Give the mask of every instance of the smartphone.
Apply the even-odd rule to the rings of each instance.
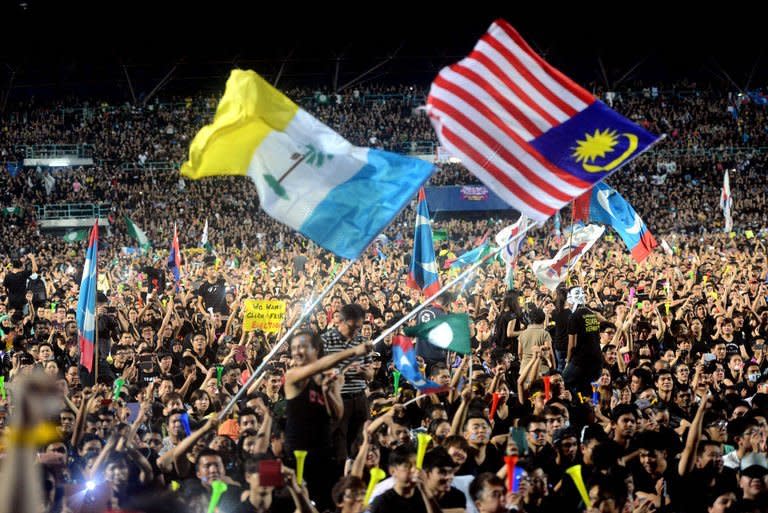
[[[130,424],[135,421],[138,416],[140,409],[140,403],[136,402],[130,402],[125,405],[129,412],[128,418],[125,421]]]
[[[651,402],[645,399],[639,399],[635,401],[635,405],[636,405],[638,409],[643,410],[651,406]]]
[[[244,346],[237,346],[234,350],[234,358],[236,363],[241,363],[245,361],[247,356],[246,355],[246,347]]]
[[[145,374],[153,374],[155,371],[154,367],[155,365],[156,353],[149,353],[147,354],[140,354],[137,359],[138,365],[141,371]]]
[[[527,440],[526,435],[526,429],[519,427],[511,427],[509,431],[509,436],[514,442],[517,447],[520,454],[527,452],[528,448]]]
[[[716,356],[712,353],[705,353],[703,356],[703,361],[708,362],[710,362],[716,360]]]
[[[282,472],[282,463],[278,460],[263,460],[259,462],[259,485],[263,487],[271,486],[276,488],[280,488],[284,486],[284,482]]]

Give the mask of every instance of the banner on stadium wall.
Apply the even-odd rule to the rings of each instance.
[[[280,329],[285,318],[286,306],[286,302],[281,300],[263,300],[247,299],[244,303],[244,311],[243,330],[247,332],[255,330],[261,330],[267,333],[277,333]]]
[[[471,201],[484,201],[488,199],[489,193],[488,189],[486,187],[482,186],[464,185],[466,186],[461,186],[460,195],[461,193],[461,199]]]
[[[425,188],[428,205],[430,213],[441,212],[479,211],[514,210],[491,190],[483,186],[431,186]]]

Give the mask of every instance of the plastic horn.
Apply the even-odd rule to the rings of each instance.
[[[207,512],[210,513],[214,513],[220,501],[222,496],[227,490],[227,484],[222,481],[216,480],[211,483],[212,492]]]
[[[224,368],[222,365],[217,365],[216,368],[217,386],[221,387],[222,383],[222,376]]]
[[[506,467],[507,475],[507,487],[508,491],[513,491],[514,477],[516,465],[518,460],[518,456],[514,455],[509,455],[504,457]]]
[[[583,501],[587,508],[591,508],[592,506],[584,481],[582,476],[581,465],[575,465],[568,468],[566,472],[572,479]]]
[[[547,400],[548,402],[551,397],[551,376],[544,376],[543,379],[544,387],[545,403]]]
[[[489,419],[491,423],[492,423],[495,416],[500,398],[500,394],[497,392],[493,392],[492,396],[492,400],[489,413]]]
[[[632,303],[632,299],[634,298],[635,294],[635,288],[633,287],[631,287],[629,292],[629,296],[627,306],[630,307],[631,307]]]
[[[369,503],[375,487],[381,480],[385,478],[386,474],[383,470],[377,467],[373,467],[370,472],[370,478],[365,497],[364,501],[366,505]]]
[[[5,376],[0,376],[0,396],[1,394],[3,400],[7,400],[6,399]]]
[[[416,467],[422,470],[423,462],[427,449],[428,445],[432,438],[429,434],[423,433],[418,433],[417,436],[418,443],[417,448]]]
[[[113,400],[116,400],[115,401],[119,398],[122,388],[125,383],[125,379],[121,377],[115,380],[113,386],[114,390],[113,395]]]
[[[191,434],[191,429],[190,424],[189,417],[188,413],[185,412],[180,415],[180,420],[184,430],[187,437]]]
[[[296,461],[296,476],[297,482],[300,486],[303,481],[304,467],[305,461],[307,454],[308,454],[306,450],[294,450],[294,454]]]
[[[393,370],[393,384],[394,394],[396,397],[399,392],[401,372],[397,370]]]
[[[597,406],[599,402],[599,383],[596,381],[591,384],[592,388],[592,402],[594,406]]]

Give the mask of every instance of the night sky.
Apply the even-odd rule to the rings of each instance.
[[[51,2],[28,0],[23,8],[17,0],[0,0],[0,90],[7,88],[11,71],[15,71],[14,87],[19,93],[51,90],[69,94],[122,90],[125,64],[137,90],[146,92],[176,64],[169,90],[182,92],[203,88],[221,89],[228,70],[235,66],[254,69],[267,76],[274,76],[285,59],[284,84],[311,83],[330,88],[338,66],[337,85],[342,85],[393,54],[394,58],[368,76],[375,82],[428,84],[440,68],[468,53],[477,39],[496,17],[505,17],[546,59],[583,84],[612,85],[639,63],[638,67],[621,82],[623,86],[657,82],[670,83],[686,78],[701,84],[733,89],[725,75],[743,88],[751,75],[750,87],[762,86],[768,78],[768,57],[762,56],[766,31],[764,13],[744,7],[741,12],[726,12],[726,5],[707,11],[693,4],[687,9],[676,3],[568,2],[568,7],[556,7],[553,2],[463,2],[451,8],[448,2],[313,2],[310,8],[297,3],[260,1],[240,2],[169,2],[157,1]]]

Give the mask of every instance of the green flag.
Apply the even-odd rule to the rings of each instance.
[[[8,216],[15,215],[19,216],[22,212],[21,208],[17,206],[18,207],[4,207],[2,210],[3,215]]]
[[[463,354],[469,354],[471,351],[469,325],[469,318],[467,314],[449,314],[418,325],[413,327],[406,328],[404,332],[407,336],[419,338],[421,340],[425,340],[437,347]]]
[[[147,250],[151,248],[151,244],[144,231],[139,228],[131,219],[126,216],[125,219],[128,229],[128,233],[132,238],[136,240],[138,244],[141,249]]]
[[[87,239],[89,235],[89,230],[85,229],[83,230],[77,230],[71,231],[66,233],[63,237],[66,242],[75,242],[82,241]]]
[[[432,234],[433,241],[443,241],[448,240],[448,235],[446,230],[434,230],[433,229]]]

